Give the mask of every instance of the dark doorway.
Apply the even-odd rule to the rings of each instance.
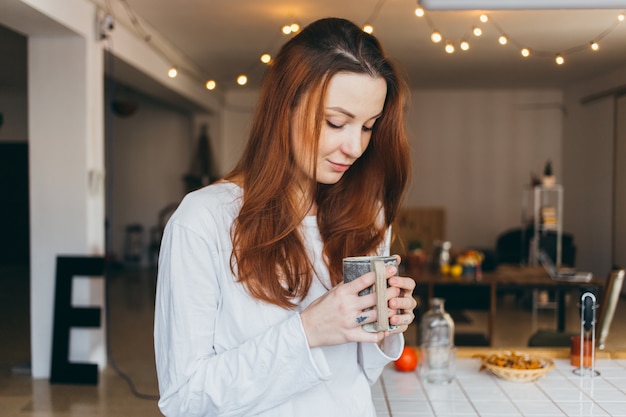
[[[0,369],[3,373],[8,370],[22,374],[28,373],[30,357],[29,282],[29,193],[28,170],[28,143],[2,142],[0,146],[0,197],[0,248],[0,316],[9,319],[0,321]]]
[[[0,143],[0,193],[3,197],[0,204],[0,229],[4,232],[0,236],[0,265],[29,265],[29,198],[28,175],[28,143]]]

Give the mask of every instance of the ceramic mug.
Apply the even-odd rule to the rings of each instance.
[[[369,332],[377,332],[393,330],[400,327],[389,323],[389,314],[387,298],[386,299],[387,278],[385,268],[388,265],[398,267],[397,258],[392,256],[361,256],[357,257],[349,257],[343,259],[343,278],[345,283],[349,282],[373,270],[376,274],[376,283],[360,292],[360,296],[366,295],[373,292],[377,294],[377,302],[376,306],[378,319],[376,322],[364,324],[363,329]],[[372,310],[370,308],[364,311]]]

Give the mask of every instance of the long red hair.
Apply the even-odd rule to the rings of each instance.
[[[375,122],[368,148],[337,183],[332,185],[318,184],[311,179],[317,205],[317,222],[324,244],[323,254],[334,286],[342,281],[342,257],[373,254],[384,239],[401,203],[410,175],[409,148],[404,126],[404,110],[407,88],[395,67],[385,55],[378,40],[347,20],[328,17],[312,23],[284,45],[266,74],[247,145],[237,167],[225,177],[239,183],[243,189],[243,204],[232,231],[233,246],[232,265],[239,279],[255,298],[286,308],[292,308],[309,291],[314,272],[298,229],[307,212],[296,199],[299,194],[294,179],[299,173],[294,160],[290,136],[290,128],[295,108],[304,105],[303,133],[314,165],[324,114],[325,95],[329,81],[336,73],[358,73],[384,78],[388,87],[382,116]]]

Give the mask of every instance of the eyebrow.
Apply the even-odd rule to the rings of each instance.
[[[328,107],[327,110],[331,110],[336,111],[345,115],[353,119],[356,117],[355,115],[345,109],[341,107]],[[375,119],[379,118],[382,114],[382,110],[381,112],[376,115],[375,115],[368,119],[369,120]]]

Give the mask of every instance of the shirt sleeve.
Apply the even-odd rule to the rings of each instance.
[[[220,281],[216,275],[221,270],[212,254],[215,245],[204,234],[170,221],[164,234],[159,264],[155,313],[155,354],[160,394],[159,407],[167,417],[220,416],[251,416],[273,408],[330,377],[330,372],[321,351],[309,349],[298,313],[288,314],[286,319],[235,347],[218,353],[214,343],[217,329],[216,317],[221,306]]]
[[[382,372],[383,368],[392,361],[397,360],[400,356],[404,347],[404,337],[402,333],[390,335],[383,340],[382,349],[376,343],[360,343],[358,350],[358,359],[362,369],[369,383],[374,384],[377,380]]]

